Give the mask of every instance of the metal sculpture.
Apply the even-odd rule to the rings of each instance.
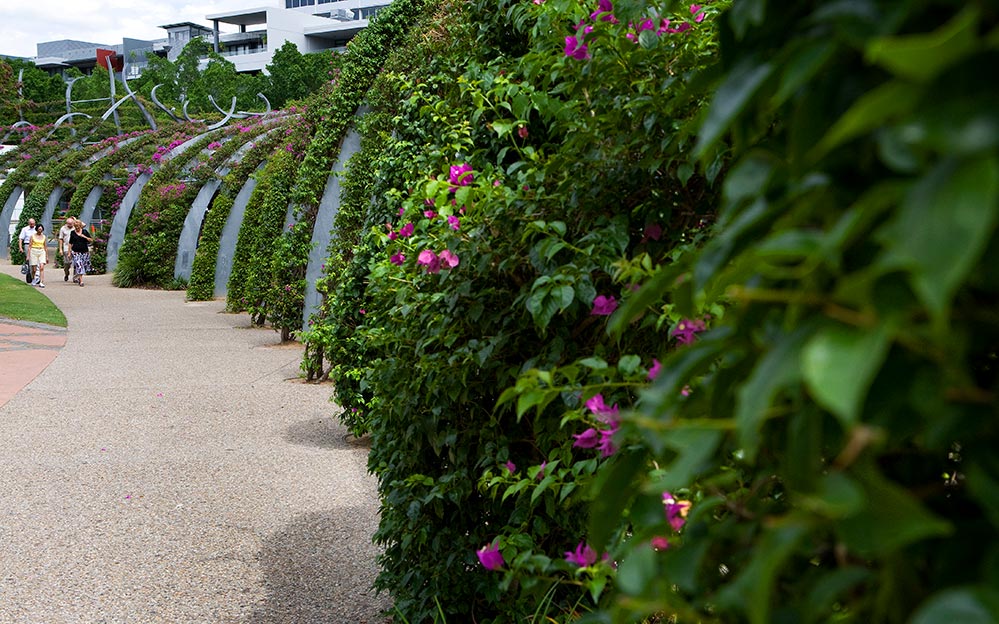
[[[219,110],[225,114],[224,118],[218,122],[208,126],[208,130],[214,130],[219,128],[226,124],[233,116],[236,105],[236,97],[233,95],[231,102],[230,110],[226,113],[220,109]],[[218,107],[215,103],[213,97],[209,94],[209,99],[214,106],[218,109]]]
[[[51,130],[47,134],[45,138],[46,140],[51,137],[54,132],[59,128],[61,124],[75,116],[82,116],[88,119],[92,118],[89,114],[78,112],[70,112],[61,116],[54,124]],[[75,136],[75,129],[72,129],[72,132]]]
[[[156,84],[151,91],[151,98],[155,105],[169,116],[173,120],[180,123],[181,119],[174,113],[174,108],[168,108],[160,102],[156,95],[156,90],[162,86],[162,84]]]

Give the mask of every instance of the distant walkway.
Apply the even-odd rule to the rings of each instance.
[[[7,323],[0,325],[0,360],[45,352],[52,363],[7,401],[0,400],[0,623],[174,624],[373,623],[388,599],[372,595],[376,551],[369,539],[378,523],[375,482],[366,472],[367,448],[350,439],[335,419],[330,386],[305,385],[298,379],[299,345],[278,345],[275,331],[248,328],[247,316],[224,314],[222,302],[184,303],[184,293],[112,288],[108,276],[90,276],[85,288],[53,280],[43,292],[66,313],[68,330],[48,330]],[[17,267],[3,265],[0,270],[17,277]]]

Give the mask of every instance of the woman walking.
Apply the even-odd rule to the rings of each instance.
[[[92,270],[90,260],[89,245],[93,240],[88,237],[83,229],[83,222],[77,218],[74,223],[74,229],[70,236],[70,245],[72,252],[72,258],[75,274],[74,281],[82,287],[84,286],[83,279],[87,272]]]
[[[47,261],[46,254],[46,246],[47,238],[44,234],[44,225],[38,224],[35,229],[35,233],[30,237],[30,264],[34,269],[34,278],[32,284],[44,289],[44,267]]]

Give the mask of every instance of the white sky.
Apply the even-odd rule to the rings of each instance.
[[[142,39],[166,39],[166,32],[159,25],[188,21],[211,27],[205,16],[210,14],[234,10],[267,6],[284,6],[283,0],[11,0],[0,0],[0,54],[28,57],[36,56],[36,43],[64,39],[71,39],[111,45],[121,44],[123,37]],[[219,25],[223,32],[233,32],[235,27],[228,25]]]

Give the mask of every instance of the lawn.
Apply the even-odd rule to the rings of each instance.
[[[67,322],[65,316],[51,301],[34,287],[27,284],[23,281],[0,273],[0,317],[42,323],[66,328]]]

